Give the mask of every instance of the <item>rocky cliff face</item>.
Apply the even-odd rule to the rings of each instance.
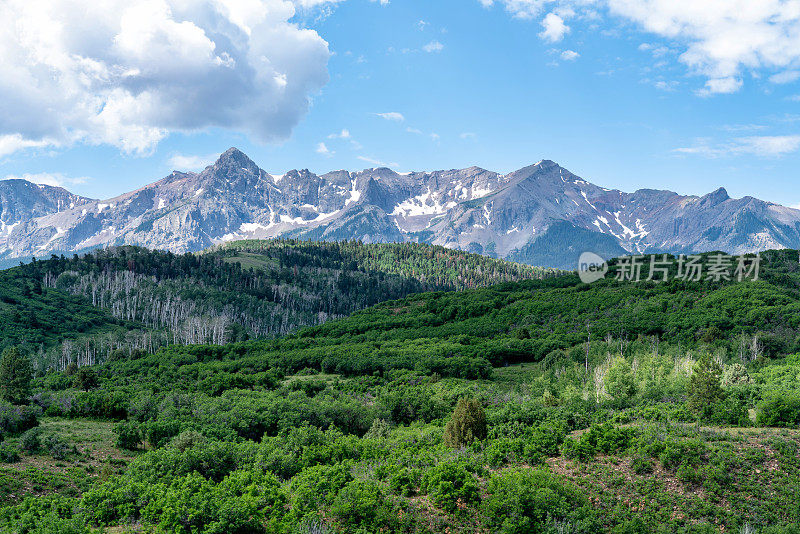
[[[645,190],[629,193],[597,187],[547,159],[504,176],[476,167],[456,170],[399,174],[387,168],[369,169],[360,172],[336,171],[319,176],[306,170],[292,171],[282,176],[268,175],[238,149],[231,149],[200,173],[175,172],[155,183],[115,198],[101,201],[75,196],[64,190],[17,180],[0,182],[0,251],[6,259],[48,254],[53,251],[80,251],[102,246],[132,244],[178,252],[197,251],[217,243],[237,239],[286,236],[327,240],[359,239],[366,242],[421,241],[544,265],[572,268],[582,250],[593,250],[607,256],[633,252],[684,252],[720,250],[736,253],[783,247],[800,248],[800,211],[751,198],[731,199],[723,188],[703,197],[683,196],[667,191]]]

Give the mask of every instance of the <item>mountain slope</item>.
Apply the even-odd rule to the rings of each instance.
[[[40,353],[42,364],[62,367],[71,361],[92,362],[105,359],[115,350],[153,349],[166,344],[222,343],[287,334],[303,326],[314,326],[383,301],[425,291],[469,289],[504,282],[550,276],[555,272],[433,246],[410,243],[401,244],[367,245],[355,242],[326,243],[286,240],[231,242],[200,254],[179,255],[133,247],[116,247],[73,258],[55,257],[0,272],[0,349],[9,344],[29,343]],[[130,324],[126,332],[119,325]]]
[[[680,253],[719,250],[736,253],[782,248],[800,248],[800,211],[753,198],[731,199],[723,188],[702,197],[646,189],[630,193],[600,187],[586,181],[547,159],[504,176],[481,168],[400,174],[384,167],[357,172],[335,171],[320,176],[303,169],[278,176],[267,173],[234,147],[200,173],[175,172],[160,181],[112,199],[102,201],[63,196],[47,204],[18,200],[14,217],[1,219],[0,254],[5,260],[58,251],[78,251],[112,245],[136,245],[175,252],[198,251],[216,244],[239,239],[286,237],[329,241],[354,239],[369,243],[414,241],[561,268],[573,268],[578,254],[589,249],[607,257],[628,253]],[[8,198],[24,198],[27,191],[6,185]]]

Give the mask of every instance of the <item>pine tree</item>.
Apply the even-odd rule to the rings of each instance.
[[[5,350],[0,358],[0,397],[13,404],[24,404],[30,395],[30,385],[33,369],[29,358],[21,354],[19,350],[15,347],[10,347]]]
[[[480,403],[476,399],[461,398],[458,402],[449,422],[447,423],[444,434],[444,441],[446,445],[455,448],[459,448],[467,445],[471,443],[475,440],[482,440],[486,438],[487,432],[487,425],[485,413]]]
[[[720,365],[708,356],[705,356],[695,364],[693,373],[690,379],[687,390],[688,402],[689,407],[696,413],[700,415],[706,414],[714,404],[725,398],[725,393],[721,385],[721,378],[722,370]]]

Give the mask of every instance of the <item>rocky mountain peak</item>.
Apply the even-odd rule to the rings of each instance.
[[[239,149],[232,147],[222,153],[212,167],[217,172],[221,171],[229,173],[232,172],[236,173],[242,170],[249,171],[255,174],[259,174],[261,169],[244,153]]]
[[[337,240],[359,239],[367,242],[422,241],[539,265],[573,268],[581,251],[592,250],[607,256],[629,253],[667,252],[680,253],[720,250],[737,253],[776,248],[800,248],[800,214],[753,198],[731,199],[723,187],[701,198],[657,190],[641,190],[633,194],[596,186],[548,159],[504,175],[476,167],[405,174],[384,167],[356,172],[336,171],[319,176],[305,169],[271,177],[240,150],[231,147],[201,173],[175,173],[144,188],[109,200],[91,201],[59,189],[22,182],[0,182],[0,260],[45,254],[51,251],[79,251],[115,244],[131,244],[177,252],[196,251],[224,241],[252,238],[296,237],[306,239]]]
[[[711,206],[717,205],[730,199],[728,193],[724,187],[721,187],[716,190],[702,197],[701,200],[704,204]]]

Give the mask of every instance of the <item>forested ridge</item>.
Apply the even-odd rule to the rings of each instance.
[[[278,338],[118,352],[102,365],[33,371],[23,350],[7,349],[0,360],[0,503],[0,531],[17,533],[88,532],[265,533],[484,532],[561,534],[726,533],[797,534],[800,530],[800,289],[800,268],[797,251],[764,252],[759,280],[628,282],[608,279],[586,285],[574,274],[504,283],[469,290],[414,293]],[[220,263],[241,265],[266,261],[250,252],[217,257]]]
[[[27,343],[39,353],[37,365],[98,363],[117,350],[151,349],[169,344],[225,343],[287,334],[299,327],[320,324],[383,301],[431,290],[462,290],[505,281],[552,276],[558,271],[530,267],[437,247],[414,244],[366,245],[358,242],[318,243],[290,240],[236,242],[198,254],[175,254],[132,247],[119,247],[68,258],[62,256],[33,262],[2,272],[5,282],[0,290],[14,293],[16,286],[29,288],[25,302],[8,300],[6,308],[11,324],[22,324],[34,315],[49,321],[31,337],[23,327],[5,332],[4,346]],[[60,299],[70,303],[34,313],[47,299]],[[73,307],[68,317],[58,313],[66,307]],[[125,329],[114,327],[126,321]]]

